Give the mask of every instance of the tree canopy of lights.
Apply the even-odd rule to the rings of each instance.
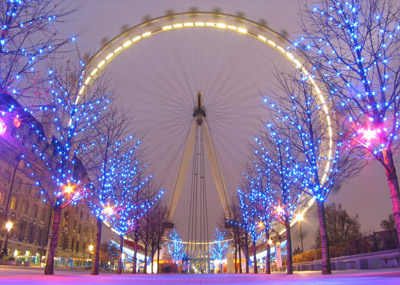
[[[136,199],[136,195],[149,184],[153,176],[150,174],[146,176],[145,171],[148,165],[140,163],[138,153],[138,148],[141,142],[139,141],[134,141],[132,135],[122,142],[117,142],[114,147],[114,156],[108,158],[109,167],[109,171],[102,173],[107,182],[99,195],[98,199],[93,199],[91,205],[94,214],[103,220],[109,221],[118,234],[122,236],[136,228],[143,215],[153,207],[154,203],[160,199],[163,195],[164,191],[159,191],[155,198],[149,199],[145,199],[140,202]],[[119,149],[123,150],[122,155],[119,156]]]
[[[87,177],[86,172],[90,165],[83,165],[83,156],[91,154],[91,147],[98,138],[95,129],[96,124],[102,123],[98,120],[106,110],[109,103],[109,95],[101,92],[105,90],[94,87],[82,100],[76,100],[77,83],[75,79],[79,79],[80,67],[74,69],[69,66],[65,66],[59,69],[49,72],[49,79],[47,85],[46,99],[38,108],[35,114],[41,114],[43,124],[32,124],[32,135],[38,138],[37,142],[32,145],[33,158],[31,154],[25,155],[26,165],[24,173],[35,182],[40,191],[43,202],[49,203],[53,210],[53,223],[50,241],[51,245],[48,254],[45,274],[53,274],[53,266],[55,249],[57,241],[61,210],[70,204],[74,204],[84,197],[87,190],[85,186]]]
[[[48,59],[53,60],[66,52],[66,49],[62,47],[67,43],[75,40],[75,38],[60,36],[56,28],[56,24],[63,22],[67,16],[73,11],[66,8],[62,1],[46,0],[39,1],[25,0],[4,0],[0,2],[0,27],[1,31],[0,40],[0,91],[9,93],[18,99],[22,97],[33,97],[38,95],[38,89],[32,87],[45,81],[45,72],[42,72],[40,66],[43,67],[43,63]]]
[[[400,238],[400,199],[399,184],[396,169],[394,164],[395,154],[399,146],[399,121],[400,101],[399,97],[400,83],[400,1],[384,0],[355,0],[351,1],[335,0],[315,1],[312,7],[307,7],[302,16],[304,36],[295,42],[295,46],[303,51],[314,65],[315,74],[319,74],[317,79],[326,82],[328,92],[336,105],[338,118],[346,127],[345,132],[347,149],[355,149],[359,158],[376,159],[381,163],[385,171],[389,187],[397,231]]]
[[[214,235],[215,239],[214,238],[212,245],[211,243],[210,250],[211,258],[220,262],[225,258],[228,252],[229,248],[229,242],[225,240],[225,232],[222,232],[217,229],[219,228],[216,228],[216,233],[212,235]]]
[[[173,261],[177,266],[180,261],[181,261],[185,254],[184,244],[183,244],[182,240],[179,236],[179,235],[174,228],[173,233],[168,234],[171,240],[167,245],[168,250],[171,257]]]
[[[338,123],[335,128],[337,132],[333,140],[330,139],[325,120],[321,120],[321,114],[324,108],[324,102],[320,102],[318,98],[313,91],[312,85],[308,83],[309,78],[305,75],[283,74],[277,75],[280,86],[280,94],[272,94],[270,98],[264,99],[266,109],[270,111],[273,118],[266,125],[271,141],[277,148],[276,155],[270,150],[267,155],[277,168],[277,172],[281,177],[279,189],[283,189],[286,183],[292,190],[298,188],[297,192],[287,193],[281,197],[296,198],[297,204],[304,205],[310,196],[317,201],[321,236],[326,236],[326,228],[324,216],[324,202],[334,186],[358,172],[361,168],[350,156],[343,154],[342,129]],[[330,273],[328,238],[323,242],[323,264],[327,274]],[[284,212],[290,211],[285,218],[285,222],[289,221],[293,215],[292,201],[288,205],[286,199],[279,202],[285,206]],[[292,183],[285,182],[288,176]],[[331,149],[331,142],[337,144]],[[272,153],[276,158],[271,158]],[[285,160],[280,159],[285,156]]]

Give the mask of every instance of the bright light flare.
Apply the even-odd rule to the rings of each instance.
[[[63,189],[64,193],[69,194],[73,193],[76,186],[77,185],[71,185],[69,182],[67,186],[66,184],[63,188],[65,189]]]
[[[368,141],[370,141],[376,138],[377,136],[377,130],[366,129],[368,130],[362,130],[363,138],[366,139]]]
[[[13,222],[9,221],[8,221],[5,226],[5,228],[6,228],[9,233],[10,231],[11,230],[13,226]]]
[[[7,129],[7,127],[4,121],[2,121],[4,120],[0,118],[0,135],[4,135]]]
[[[304,217],[303,213],[300,213],[296,215],[296,220],[299,221],[304,221]]]
[[[109,216],[112,216],[114,213],[114,209],[112,208],[114,207],[108,206],[104,209],[105,214]]]

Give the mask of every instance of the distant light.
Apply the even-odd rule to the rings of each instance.
[[[13,121],[14,126],[17,128],[19,128],[21,125],[21,120],[17,117],[15,117]]]
[[[3,120],[3,119],[0,118],[0,135],[4,135],[7,129],[7,127]]]

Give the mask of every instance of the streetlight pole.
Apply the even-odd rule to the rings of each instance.
[[[296,217],[297,220],[299,224],[300,235],[301,241],[301,251],[304,252],[303,243],[302,229],[301,224],[304,219],[304,218],[303,214],[298,214]]]
[[[15,168],[14,169],[10,186],[9,193],[7,199],[5,214],[5,221],[9,220],[8,219],[8,214],[13,187],[14,182],[17,170],[18,170],[19,164],[21,162],[21,158],[20,155],[17,155],[16,158],[17,159]],[[8,250],[8,236],[13,224],[10,220],[6,224],[7,231],[6,236],[5,244],[3,250],[1,254],[3,256],[7,256]]]

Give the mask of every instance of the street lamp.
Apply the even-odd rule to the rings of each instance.
[[[94,247],[93,245],[89,245],[88,250],[89,248],[90,256],[90,260],[92,258],[91,255],[93,251]]]
[[[7,256],[8,252],[8,237],[9,233],[11,230],[13,226],[13,222],[9,221],[8,221],[5,226],[6,230],[7,228],[5,243],[2,254],[2,256]]]
[[[301,243],[301,251],[304,252],[303,243],[303,238],[302,233],[301,222],[304,221],[304,217],[303,213],[299,213],[301,214],[297,214],[296,218],[297,222],[298,220],[300,233]]]

